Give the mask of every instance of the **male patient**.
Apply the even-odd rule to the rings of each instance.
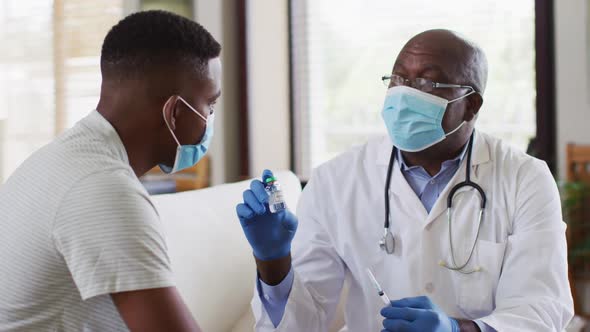
[[[72,128],[27,159],[0,189],[0,331],[200,331],[174,286],[161,221],[138,177],[158,164],[166,172],[174,172],[193,165],[206,153],[213,131],[213,106],[220,95],[220,46],[201,25],[177,15],[160,11],[149,11],[130,15],[113,27],[104,40],[101,56],[102,87],[97,108]]]

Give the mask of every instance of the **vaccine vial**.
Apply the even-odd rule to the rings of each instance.
[[[276,213],[283,210],[287,209],[286,203],[284,200],[284,196],[279,183],[274,177],[270,177],[265,180],[265,189],[269,197],[269,208],[271,213]]]

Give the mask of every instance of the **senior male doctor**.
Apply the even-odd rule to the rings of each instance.
[[[349,288],[345,309],[347,331],[361,332],[374,331],[562,331],[574,313],[567,276],[565,225],[562,220],[558,190],[546,164],[474,128],[482,104],[487,75],[487,59],[479,47],[449,30],[430,30],[413,37],[402,49],[394,64],[382,113],[389,135],[353,149],[317,168],[301,197],[296,216],[289,212],[270,213],[262,182],[255,180],[236,209],[245,234],[253,249],[259,276],[253,307],[257,331],[328,331],[345,282]],[[392,300],[385,308],[365,271],[371,269],[385,292]],[[386,218],[386,202],[390,212]]]

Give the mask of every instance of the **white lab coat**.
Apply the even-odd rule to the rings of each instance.
[[[499,331],[562,331],[573,315],[573,303],[568,282],[565,231],[556,184],[545,163],[529,156],[490,136],[477,131],[473,149],[472,180],[481,186],[487,195],[487,205],[475,251],[468,268],[481,267],[483,271],[465,275],[439,266],[441,259],[451,263],[446,208],[447,195],[452,187],[465,179],[466,158],[429,213],[406,181],[397,163],[394,168],[390,190],[391,216],[391,229],[396,240],[395,254],[389,256],[378,247],[383,232],[384,214],[384,185],[392,145],[387,137],[371,141],[330,161],[316,169],[300,200],[298,208],[299,228],[292,245],[293,266],[295,273],[294,284],[280,325],[275,329],[256,293],[252,302],[257,331],[328,331],[345,281],[349,288],[345,309],[345,318],[348,331],[355,332],[381,331],[383,318],[378,314],[383,305],[367,277],[365,270],[369,266],[392,300],[426,294],[451,317],[480,320]],[[460,190],[454,201],[453,230],[454,245],[458,264],[467,258],[477,231],[477,214],[479,210],[479,196],[472,188]]]

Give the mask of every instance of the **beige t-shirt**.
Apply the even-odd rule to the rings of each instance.
[[[131,169],[124,146],[114,128],[96,110],[71,129],[27,159],[0,189],[0,331],[127,331],[126,327],[108,294],[125,291],[173,286],[172,275],[161,222],[149,196]]]

